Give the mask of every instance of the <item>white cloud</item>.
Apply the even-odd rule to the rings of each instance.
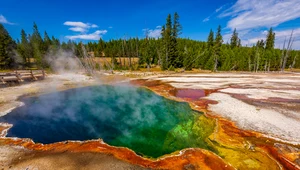
[[[79,22],[67,21],[63,24],[67,26],[79,27],[84,28],[88,28],[89,26],[87,23]]]
[[[12,25],[13,25],[15,24],[10,22],[2,15],[0,15],[0,23]]]
[[[156,26],[156,28],[154,29],[150,29],[146,28],[148,29],[143,29],[144,33],[148,35],[148,37],[152,38],[156,38],[156,39],[161,37],[161,26]]]
[[[276,47],[278,48],[282,48],[284,43],[285,39],[287,40],[289,39],[292,32],[293,30],[293,35],[294,41],[292,47],[294,49],[300,49],[300,28],[297,28],[293,29],[289,29],[278,31],[274,31],[276,36],[275,35],[276,39],[275,41],[276,43]]]
[[[149,30],[149,37],[156,38],[162,37],[161,36],[161,29],[156,29],[154,30]]]
[[[223,42],[226,43],[228,42],[228,44],[232,35],[232,33],[225,33],[223,36]]]
[[[69,26],[80,27],[84,28],[87,27],[87,24],[86,24],[82,22],[77,22],[67,21],[63,23],[65,24],[63,25]]]
[[[269,28],[273,27],[276,34],[275,47],[278,48],[282,48],[283,44],[285,38],[290,36],[292,29],[287,29],[283,30],[276,26],[278,26],[286,22],[300,18],[300,0],[238,0],[231,7],[221,13],[218,17],[229,17],[229,20],[227,24],[227,29],[233,30],[236,28],[242,41],[242,45],[251,45],[256,44],[257,41],[262,39],[265,40]],[[294,35],[295,39],[293,47],[295,49],[300,49],[300,28],[294,28]],[[225,37],[230,38],[229,33]]]
[[[94,33],[97,34],[103,34],[103,35],[107,33],[107,30],[98,30]]]
[[[88,31],[84,28],[80,27],[72,27],[68,29],[75,32],[84,32]]]
[[[92,24],[91,27],[93,28],[97,28],[99,26],[95,24]]]
[[[295,40],[292,47],[294,49],[300,50],[300,40]],[[282,46],[281,45],[281,47],[282,47]]]
[[[257,28],[271,27],[275,27],[284,22],[299,18],[300,16],[300,0],[238,0],[235,4],[221,14],[220,17],[225,17],[229,16],[233,18],[227,23],[227,28],[241,30]]]
[[[256,37],[245,40],[242,41],[243,45],[247,45],[250,46],[255,45],[258,41],[267,39],[265,37],[259,36],[261,37]]]
[[[86,32],[91,28],[95,28],[99,27],[95,24],[86,23],[80,22],[67,21],[63,23],[65,24],[63,25],[70,26],[72,27],[68,29],[76,32]]]
[[[219,12],[221,10],[223,10],[221,9],[225,6],[224,5],[220,7],[215,10],[215,12]]]
[[[244,31],[240,31],[236,32],[238,33],[238,36],[241,40],[242,45],[248,45],[248,43],[244,42],[249,40],[245,39],[242,38],[244,38],[250,36],[248,35],[252,35],[254,36],[258,35],[257,33],[247,30],[242,30]],[[233,31],[228,31],[223,35],[223,39],[224,43],[228,43],[227,42],[229,43],[233,33]]]
[[[80,32],[81,34],[76,35],[72,35],[64,36],[68,39],[74,40],[78,39],[87,40],[99,40],[104,35],[107,33],[107,30],[98,30],[92,33],[88,33],[91,28],[97,28],[98,26],[99,25],[89,23],[77,22],[69,21],[64,22],[64,25],[69,26],[70,26],[69,30],[76,32]]]
[[[203,22],[207,22],[211,19],[210,18],[214,16],[218,13],[226,6],[228,5],[226,4],[224,5],[223,5],[218,8],[210,15],[201,21]]]
[[[104,35],[107,33],[107,30],[98,30],[93,33],[89,34],[83,34],[68,36],[66,36],[67,39],[76,40],[76,39],[89,40],[99,40]]]
[[[110,26],[107,28],[111,29],[114,27]]]
[[[210,19],[210,17],[208,17],[206,18],[201,22],[208,22]]]
[[[296,29],[292,29],[278,30],[274,30],[275,34],[275,48],[283,48],[283,46],[285,39],[288,40],[293,30],[293,34],[294,42],[292,48],[295,49],[300,49],[300,28],[294,28]],[[256,44],[258,40],[266,40],[266,35],[267,37],[268,30],[264,30],[262,31],[258,31],[250,32],[242,36],[242,45],[246,45],[251,46]]]
[[[300,28],[295,28],[297,29],[291,29],[279,31],[274,31],[276,35],[276,37],[287,37],[291,35],[291,34],[293,30],[293,35],[294,37],[298,37],[299,39],[300,35]]]

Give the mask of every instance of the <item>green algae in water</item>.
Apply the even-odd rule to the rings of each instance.
[[[107,143],[111,145],[127,147],[144,156],[156,158],[185,148],[198,147],[206,149],[210,149],[206,141],[209,135],[213,133],[214,121],[205,117],[203,114],[193,111],[187,103],[176,102],[157,95],[151,91],[143,88],[138,88],[126,86],[96,86],[90,87],[80,88],[33,97],[23,98],[25,105],[0,118],[0,122],[7,122],[14,125],[8,132],[8,136],[12,137],[31,138],[36,142],[45,143],[50,143],[68,140],[85,140],[102,138]]]

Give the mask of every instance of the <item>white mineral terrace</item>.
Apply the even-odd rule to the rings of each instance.
[[[218,74],[182,74],[153,78],[151,80],[159,80],[168,83],[177,88],[208,89],[219,89],[217,93],[213,93],[205,98],[218,101],[218,104],[210,104],[208,109],[212,114],[216,114],[235,122],[238,127],[244,129],[257,131],[269,137],[286,142],[294,144],[300,144],[300,74],[240,74],[236,73],[228,74],[216,73]],[[267,104],[259,104],[263,100],[267,101],[273,98],[279,98],[285,100],[298,100],[294,102],[285,102],[280,101],[271,106]],[[233,97],[232,94],[239,94],[244,95],[250,99],[254,99],[258,104],[253,105]],[[290,107],[282,107],[288,105],[297,109],[290,109]]]

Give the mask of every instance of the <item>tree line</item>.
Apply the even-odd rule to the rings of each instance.
[[[211,29],[206,42],[198,41],[179,37],[182,32],[182,27],[179,21],[179,15],[175,12],[173,15],[169,14],[166,19],[166,23],[161,28],[161,38],[153,38],[149,37],[149,32],[145,30],[145,38],[126,38],[114,39],[107,41],[101,39],[97,42],[90,42],[86,43],[73,41],[63,42],[53,36],[50,38],[46,31],[41,35],[36,24],[34,22],[32,34],[27,34],[23,29],[20,34],[21,36],[20,40],[13,40],[3,25],[0,24],[0,69],[39,68],[50,68],[48,57],[55,54],[60,50],[71,52],[79,58],[84,58],[85,51],[93,57],[107,57],[111,58],[110,62],[105,63],[104,69],[137,69],[142,67],[150,69],[152,67],[159,67],[163,70],[174,70],[180,68],[184,70],[198,69],[216,71],[250,71],[254,72],[263,71],[282,71],[288,68],[300,68],[300,63],[299,59],[300,51],[292,50],[293,38],[292,34],[286,40],[282,49],[278,49],[274,48],[275,40],[276,36],[272,28],[270,28],[265,40],[260,40],[251,47],[243,46],[236,30],[234,30],[229,43],[223,43],[222,30],[220,25],[215,32]],[[132,63],[133,59],[138,59],[138,64]],[[129,63],[124,63],[124,58],[128,59]]]

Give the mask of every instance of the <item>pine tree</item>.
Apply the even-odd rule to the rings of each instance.
[[[215,43],[214,42],[214,33],[211,29],[207,39],[206,48],[205,54],[202,61],[202,64],[201,64],[204,69],[211,69],[213,66],[214,61],[213,60],[213,47]]]
[[[155,43],[154,45],[155,40],[150,38],[146,35],[146,39],[144,39],[142,45],[141,49],[142,49],[141,53],[141,57],[140,64],[146,63],[147,69],[149,72],[150,70],[151,64],[153,64],[155,60],[156,56],[157,58],[157,53],[155,49]]]
[[[179,22],[179,18],[180,18],[177,12],[175,12],[174,15],[173,32],[172,30],[173,37],[178,38],[179,34],[180,36],[182,32],[180,31],[182,31],[182,27],[180,23]]]
[[[171,65],[175,68],[183,67],[182,66],[183,62],[181,57],[180,56],[178,52],[178,45],[177,40],[179,35],[181,34],[182,28],[181,24],[179,22],[179,16],[177,12],[174,13],[174,18],[173,25],[171,33],[170,50],[169,59],[170,57],[170,65]]]
[[[194,61],[196,54],[195,55],[195,50],[194,50],[190,47],[191,48],[186,48],[185,46],[184,51],[184,59],[183,63],[185,71],[186,70],[192,70],[192,69],[194,65]]]
[[[208,49],[212,48],[214,45],[214,33],[211,28],[207,41],[207,43]]]
[[[52,49],[54,50],[58,50],[60,47],[61,46],[60,41],[53,36],[52,36],[51,40],[52,44]]]
[[[44,33],[44,50],[43,48],[44,52],[45,53],[51,48],[52,42],[46,31]]]
[[[170,14],[168,16],[166,20],[166,24],[162,27],[162,32],[163,48],[164,54],[161,61],[161,66],[162,70],[165,70],[172,66],[172,68],[178,67],[182,67],[183,65],[183,61],[182,56],[179,55],[178,48],[178,42],[177,44],[178,37],[181,33],[182,27],[179,22],[179,16],[177,12],[174,12],[173,25],[172,22],[172,18]]]
[[[216,37],[215,39],[214,50],[213,55],[214,61],[214,65],[213,70],[214,72],[217,71],[218,63],[218,59],[221,55],[221,47],[223,42],[223,38],[221,34],[221,27],[219,24],[217,31]]]
[[[44,47],[42,38],[38,30],[38,28],[36,24],[37,23],[34,23],[33,28],[33,33],[30,40],[31,44],[33,48],[33,57],[35,60],[37,67],[43,67],[43,54],[44,50],[43,49]]]
[[[165,60],[167,68],[171,67],[170,66],[170,58],[172,46],[171,42],[172,40],[172,22],[171,15],[169,14],[166,21],[165,39],[166,47],[166,62]]]
[[[240,45],[240,40],[238,36],[238,34],[235,28],[234,31],[231,37],[230,44],[230,45],[232,49],[236,47],[239,47]]]
[[[18,51],[19,55],[23,58],[23,62],[25,67],[30,67],[30,58],[32,57],[33,53],[33,52],[32,48],[28,39],[28,37],[25,31],[22,28],[21,33],[21,41],[18,45]]]
[[[14,55],[14,51],[16,48],[16,43],[14,42],[9,34],[2,24],[0,24],[0,69],[6,69],[13,68],[15,63],[15,62],[13,58],[15,54]]]
[[[45,30],[44,34],[43,47],[42,51],[43,59],[43,67],[45,67],[49,68],[50,66],[48,61],[52,60],[49,57],[53,56],[52,55],[57,53],[57,51],[54,51],[52,48],[52,42],[49,36],[48,35],[48,34]]]
[[[275,33],[274,33],[272,28],[270,28],[270,30],[268,32],[266,39],[264,58],[265,62],[264,60],[265,65],[264,68],[265,68],[264,70],[269,72],[270,70],[271,64],[277,63],[275,62],[274,61],[275,58],[274,53],[275,36]]]
[[[84,43],[80,42],[76,45],[75,54],[78,58],[84,58],[84,54],[82,46],[84,45],[82,44]]]
[[[98,42],[97,48],[98,56],[102,57],[104,53],[105,45],[105,43],[102,39],[101,37],[100,40]]]
[[[272,28],[270,28],[270,30],[268,32],[266,40],[266,45],[265,49],[267,50],[274,49],[275,39],[275,33],[274,33]]]
[[[163,46],[163,50],[164,52],[162,60],[162,70],[165,70],[169,68],[170,64],[170,54],[171,50],[172,32],[172,26],[171,15],[169,14],[166,20],[166,25],[162,27],[162,32]]]

